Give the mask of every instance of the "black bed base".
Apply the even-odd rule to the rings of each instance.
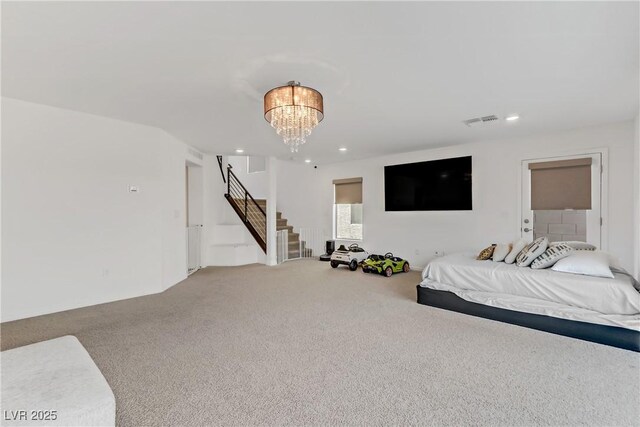
[[[533,314],[498,308],[467,301],[451,292],[431,289],[417,285],[417,303],[498,321],[565,336],[633,351],[640,352],[640,332],[618,327],[594,324],[585,322],[562,319],[543,315]]]

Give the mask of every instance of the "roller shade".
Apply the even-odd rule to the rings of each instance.
[[[536,210],[591,209],[591,158],[581,158],[568,160],[530,163],[529,167],[531,175],[531,209]]]
[[[335,204],[362,204],[362,178],[350,178],[348,179],[342,179],[334,180],[333,183],[335,187]]]

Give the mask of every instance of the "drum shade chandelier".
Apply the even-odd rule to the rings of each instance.
[[[282,138],[285,144],[290,148],[291,152],[297,152],[300,145],[304,144],[314,128],[323,120],[323,97],[318,91],[309,87],[302,86],[296,81],[289,81],[286,86],[277,87],[267,92],[264,97],[264,114],[265,118]]]

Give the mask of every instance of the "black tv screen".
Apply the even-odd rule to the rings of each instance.
[[[385,211],[445,211],[472,210],[472,156],[397,165],[385,166]]]

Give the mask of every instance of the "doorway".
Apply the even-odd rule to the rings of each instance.
[[[203,172],[201,166],[187,161],[185,168],[185,183],[186,237],[187,259],[187,273],[192,274],[201,268],[202,238],[203,210]]]
[[[559,157],[530,159],[522,161],[522,200],[520,224],[521,236],[528,241],[547,236],[550,242],[559,241],[584,241],[602,249],[603,233],[602,207],[603,152],[591,152]]]

